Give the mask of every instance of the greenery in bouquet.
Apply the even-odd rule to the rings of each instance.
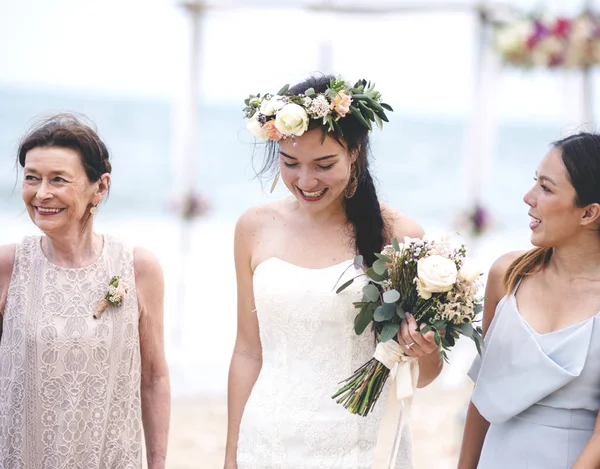
[[[439,353],[447,361],[447,353],[461,335],[471,338],[475,343],[480,354],[483,342],[481,328],[475,325],[478,313],[482,311],[482,300],[479,296],[479,278],[481,273],[467,257],[465,245],[453,248],[448,237],[439,240],[406,238],[402,245],[395,239],[379,253],[373,265],[365,270],[361,256],[356,257],[354,264],[363,268],[363,273],[347,281],[337,289],[337,293],[342,292],[358,278],[366,275],[368,282],[364,287],[362,300],[353,304],[358,310],[354,323],[355,334],[363,334],[370,324],[380,344],[392,340],[397,341],[397,335],[406,312],[410,313],[421,327],[420,332],[434,331]],[[366,416],[373,408],[382,391],[391,370],[374,357],[355,372],[332,397],[352,413]]]

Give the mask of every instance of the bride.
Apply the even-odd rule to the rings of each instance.
[[[359,273],[352,263],[356,254],[363,255],[365,265],[373,264],[375,256],[391,238],[421,237],[424,231],[415,221],[381,204],[378,199],[368,163],[370,121],[374,121],[373,112],[383,115],[379,93],[370,88],[360,93],[371,98],[352,98],[359,90],[340,79],[325,76],[310,79],[274,96],[250,97],[245,108],[248,128],[258,138],[267,141],[267,156],[262,173],[278,167],[276,179],[280,177],[291,193],[291,197],[248,210],[237,222],[235,236],[235,257],[238,299],[237,337],[230,366],[228,393],[228,424],[225,469],[365,469],[373,467],[374,452],[385,399],[384,394],[368,417],[353,415],[331,398],[339,383],[374,355],[375,341],[371,334],[356,335],[353,329],[355,309],[352,303],[361,299],[361,281],[337,295],[334,286]],[[410,356],[418,359],[420,367],[419,388],[428,385],[441,371],[441,363],[432,332],[421,336],[413,319],[399,331],[399,342]],[[396,468],[412,468],[410,437],[407,430],[402,438]]]

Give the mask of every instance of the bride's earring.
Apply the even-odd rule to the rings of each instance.
[[[345,190],[345,197],[348,199],[352,198],[355,194],[357,189],[358,183],[357,173],[355,164],[351,164],[350,178]]]
[[[93,216],[97,215],[99,211],[100,210],[96,207],[98,206],[92,206],[90,209],[90,214]]]
[[[273,192],[278,182],[280,175],[279,171],[275,176],[272,183],[270,190],[270,193],[274,193]]]

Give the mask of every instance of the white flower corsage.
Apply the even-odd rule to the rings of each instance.
[[[127,292],[127,289],[124,282],[122,282],[120,276],[114,276],[110,279],[108,290],[104,298],[99,303],[94,314],[94,319],[99,319],[105,310],[110,306],[119,307],[122,303]]]

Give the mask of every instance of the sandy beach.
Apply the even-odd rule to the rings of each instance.
[[[411,419],[415,460],[415,469],[448,469],[455,468],[459,452],[462,432],[463,416],[472,388],[470,381],[466,378],[449,386],[442,378],[437,380],[425,389],[418,390],[413,403]],[[226,429],[226,397],[200,397],[175,399],[173,404],[167,469],[221,469],[223,464]]]

